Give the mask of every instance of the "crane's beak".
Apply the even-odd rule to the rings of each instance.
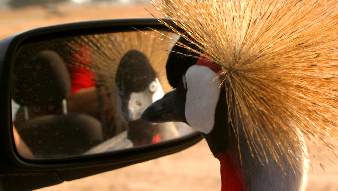
[[[185,93],[179,91],[179,90],[176,89],[166,94],[164,97],[157,101],[151,104],[143,113],[141,117],[144,121],[145,120],[156,123],[173,121],[180,122],[186,122],[185,115]]]

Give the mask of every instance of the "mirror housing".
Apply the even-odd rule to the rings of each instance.
[[[132,31],[144,29],[154,29],[170,31],[166,26],[156,19],[130,19],[126,20],[113,20],[85,22],[47,27],[33,30],[5,39],[0,42],[0,87],[2,87],[0,98],[0,119],[1,123],[0,128],[0,175],[4,177],[2,180],[5,187],[17,190],[35,189],[60,183],[64,181],[68,181],[123,167],[174,153],[190,147],[202,139],[201,135],[197,132],[180,138],[153,145],[107,153],[62,159],[40,160],[31,160],[22,158],[18,153],[15,147],[11,116],[11,87],[13,87],[12,77],[13,73],[13,63],[20,47],[23,43],[30,42],[37,40],[59,37],[94,34],[111,32]]]

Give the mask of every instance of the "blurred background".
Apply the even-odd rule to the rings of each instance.
[[[214,159],[205,142],[205,140],[182,152],[158,159],[138,164],[109,172],[65,183],[47,188],[39,189],[43,191],[109,191],[170,191],[174,190],[179,191],[193,191],[220,190],[220,182],[218,161]],[[129,18],[152,17],[152,15],[158,15],[154,8],[148,0],[0,0],[0,39],[37,27],[47,26],[56,24],[92,20],[123,18]],[[312,166],[309,181],[308,191],[338,191],[338,162],[334,160],[325,165],[316,165]],[[327,158],[328,154],[313,145],[309,145],[311,154],[317,154],[314,160]]]

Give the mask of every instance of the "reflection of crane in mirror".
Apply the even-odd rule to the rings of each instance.
[[[162,97],[163,97],[164,93],[161,85],[147,57],[141,52],[137,50],[130,50],[122,57],[118,66],[116,77],[116,83],[118,88],[122,103],[122,110],[128,120],[135,120],[139,119],[146,106],[144,105],[148,105]]]
[[[152,103],[163,97],[164,93],[163,89],[147,57],[141,52],[137,50],[130,50],[121,58],[116,75],[116,82],[122,103],[122,111],[129,122],[128,137],[137,145],[143,145],[152,143],[156,143],[162,140],[166,140],[171,138],[178,137],[177,133],[173,127],[168,129],[167,124],[154,124],[141,120],[140,118],[144,110]]]
[[[68,46],[74,52],[80,44],[84,44],[92,49],[92,54],[93,64],[84,66],[96,73],[95,82],[98,90],[100,107],[109,107],[110,116],[107,116],[107,112],[101,112],[101,118],[111,117],[111,119],[103,119],[103,121],[111,121],[113,126],[106,122],[107,134],[113,135],[122,132],[128,128],[126,124],[129,120],[129,126],[142,126],[150,131],[150,124],[138,121],[143,110],[152,102],[164,94],[164,91],[169,91],[169,86],[165,74],[165,65],[169,49],[172,44],[170,40],[164,40],[160,38],[160,34],[155,31],[133,31],[129,32],[122,32],[105,34],[82,36],[69,41]],[[171,122],[166,125],[162,124],[159,134],[163,133],[163,140],[178,136],[177,131]],[[124,73],[124,78],[118,77],[118,72]],[[150,80],[141,80],[145,77]]]

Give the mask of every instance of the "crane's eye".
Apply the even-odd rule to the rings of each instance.
[[[156,81],[154,81],[150,83],[148,87],[151,93],[152,91],[152,93],[156,92],[157,89],[157,85]]]

